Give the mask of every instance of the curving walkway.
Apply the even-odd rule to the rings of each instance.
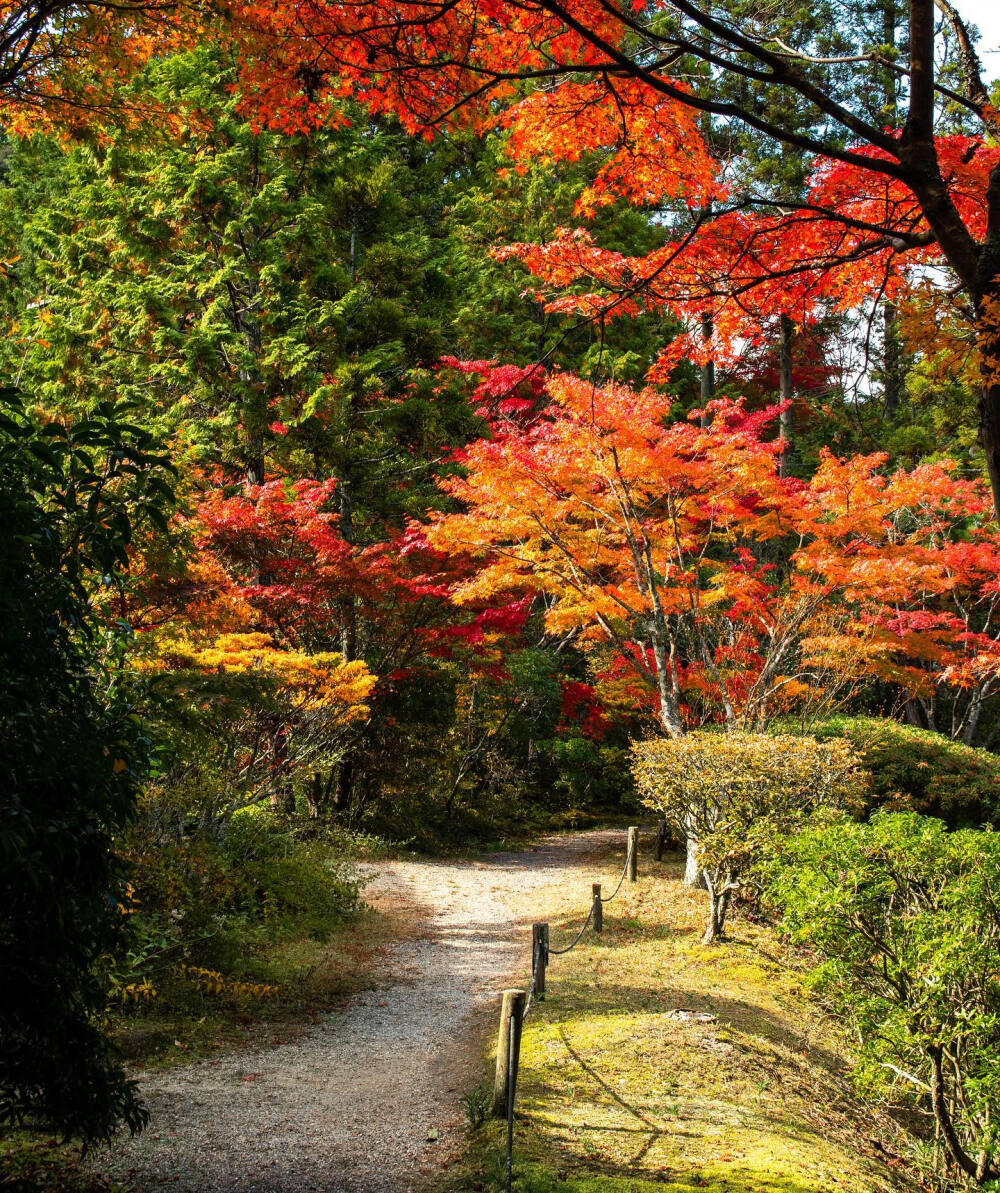
[[[466,1122],[459,1097],[482,1079],[482,1045],[494,1022],[501,987],[530,974],[530,945],[522,914],[525,896],[580,868],[581,891],[594,871],[588,858],[621,834],[604,830],[550,838],[528,851],[493,855],[474,861],[391,861],[367,868],[374,875],[365,895],[372,903],[407,902],[423,909],[422,936],[396,944],[389,953],[385,984],[356,998],[321,1026],[284,1045],[258,1048],[149,1075],[141,1084],[153,1117],[145,1133],[94,1160],[103,1175],[132,1184],[144,1193],[163,1190],[191,1193],[401,1193],[428,1188],[460,1148]]]

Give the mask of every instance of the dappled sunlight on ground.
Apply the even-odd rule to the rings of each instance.
[[[897,1125],[854,1099],[847,1074],[849,1061],[835,1027],[803,990],[801,968],[766,928],[735,918],[731,939],[713,947],[700,945],[705,895],[683,887],[676,856],[657,866],[645,848],[637,885],[626,883],[619,898],[606,908],[603,936],[588,933],[572,953],[551,959],[545,1001],[537,1001],[524,1029],[518,1108],[516,1188],[527,1193],[622,1193],[649,1188],[710,1189],[729,1193],[881,1193],[908,1187],[900,1155],[907,1143]],[[578,924],[586,913],[589,886],[559,882],[525,896],[530,918],[550,921],[554,943]],[[475,1147],[480,1176],[470,1175],[464,1188],[488,1188],[498,1129],[488,1126]],[[606,882],[614,876],[617,854],[592,857],[595,878]]]

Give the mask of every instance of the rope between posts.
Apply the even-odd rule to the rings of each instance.
[[[550,955],[559,955],[567,953],[573,949],[579,942],[582,938],[593,917],[593,904],[587,917],[577,935],[569,945],[559,949],[555,949],[550,947],[548,951]]]
[[[624,867],[615,889],[613,893],[609,896],[600,898],[602,903],[610,903],[617,895],[621,888],[630,865],[632,854],[631,847],[627,852]]]

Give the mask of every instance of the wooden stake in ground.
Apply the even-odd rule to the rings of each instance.
[[[516,1057],[511,1056],[510,1045],[512,1036],[510,1020],[515,1019],[517,1027],[514,1036],[519,1042],[520,1036],[520,1025],[523,1014],[526,994],[524,990],[516,989],[503,990],[499,1030],[492,1111],[494,1117],[505,1118],[507,1114],[508,1086],[512,1064],[516,1073]]]
[[[637,826],[630,826],[627,831],[627,844],[628,876],[630,882],[637,882],[638,845],[638,835],[639,831]]]
[[[658,862],[662,861],[665,846],[666,836],[666,823],[664,819],[658,820],[655,850],[655,860]]]
[[[549,939],[549,924],[544,922],[535,922],[532,929],[532,970],[534,978],[534,990],[537,995],[544,996],[545,992],[546,968],[548,959]]]
[[[596,933],[601,934],[603,927],[603,906],[600,883],[593,883],[592,890],[593,928]]]

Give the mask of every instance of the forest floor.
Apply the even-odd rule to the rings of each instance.
[[[908,1187],[902,1154],[908,1141],[898,1126],[858,1102],[849,1090],[843,1041],[803,987],[801,971],[766,928],[735,920],[729,941],[707,949],[699,944],[704,895],[681,886],[679,859],[653,864],[644,843],[639,881],[606,907],[603,936],[587,932],[574,952],[551,959],[547,998],[535,1002],[525,1028],[519,1084],[515,1188],[521,1193],[689,1193],[884,1193]],[[464,860],[373,862],[366,898],[384,913],[410,926],[410,936],[380,951],[384,973],[373,989],[346,997],[335,1012],[293,1037],[269,1038],[266,1026],[252,1046],[138,1074],[153,1117],[146,1133],[91,1161],[109,1182],[140,1193],[398,1193],[502,1189],[502,1128],[494,1122],[471,1131],[462,1097],[489,1082],[488,1056],[502,988],[530,977],[530,921],[550,921],[553,948],[568,943],[586,914],[593,880],[613,890],[623,859],[623,832],[599,831],[547,838],[531,849]]]

